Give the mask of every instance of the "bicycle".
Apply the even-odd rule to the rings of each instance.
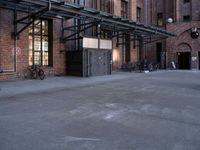
[[[38,77],[42,80],[44,80],[45,76],[44,70],[39,66],[35,65],[31,66],[28,66],[24,71],[24,78],[27,79],[37,79]]]
[[[127,71],[131,72],[135,69],[133,63],[127,62],[128,63],[123,63],[121,66],[121,70],[123,71]]]

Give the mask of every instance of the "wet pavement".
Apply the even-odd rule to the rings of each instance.
[[[0,82],[0,150],[198,150],[200,146],[200,71],[157,71],[145,74],[143,73],[115,73],[110,76],[104,76],[88,78],[66,77],[52,77],[43,81],[37,80],[9,81]]]

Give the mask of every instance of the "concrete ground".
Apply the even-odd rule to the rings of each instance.
[[[141,73],[116,73],[110,76],[106,76],[87,78],[65,77],[55,77],[49,78],[43,81],[37,80],[13,81],[0,82],[0,150],[199,150],[200,144],[200,72],[196,71],[158,71],[145,74]]]

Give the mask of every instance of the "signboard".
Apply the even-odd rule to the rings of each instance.
[[[16,47],[16,55],[21,55],[21,48],[20,47]],[[14,56],[15,50],[15,48],[12,48],[12,53]]]
[[[100,39],[100,49],[105,49],[109,50],[107,49],[111,50],[112,48],[112,42],[113,41],[109,40]]]
[[[89,48],[98,49],[98,39],[93,38],[89,38],[85,37],[83,39],[83,48]]]
[[[84,48],[99,49],[97,48],[102,49],[111,50],[112,48],[112,40],[101,39],[93,38],[84,37],[83,40],[83,48]],[[98,45],[99,43],[100,45],[100,46]]]

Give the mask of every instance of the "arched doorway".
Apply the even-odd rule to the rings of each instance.
[[[191,48],[189,44],[185,43],[180,43],[182,44],[179,44],[176,51],[177,59],[178,69],[191,69]]]
[[[199,71],[200,69],[200,50],[198,53],[198,59],[199,57],[198,61],[199,65]]]

